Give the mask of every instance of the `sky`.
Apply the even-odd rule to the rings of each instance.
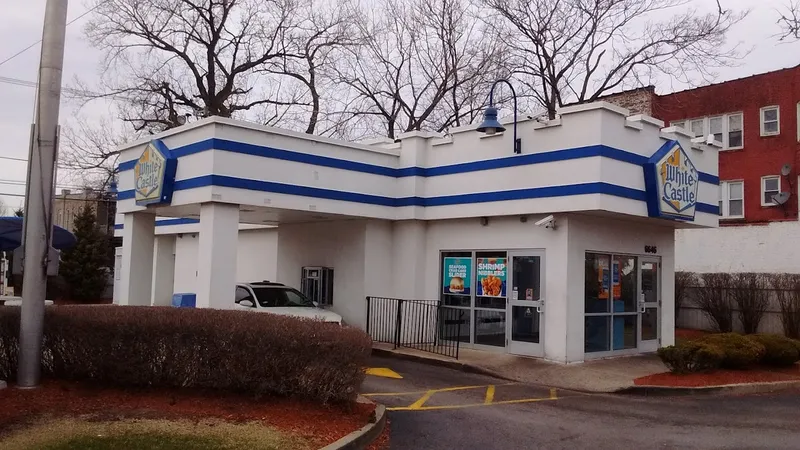
[[[735,27],[729,35],[729,42],[740,42],[742,47],[751,50],[738,67],[719,68],[716,83],[793,66],[800,64],[800,43],[779,43],[776,36],[778,12],[784,2],[780,0],[720,0],[724,7],[738,10],[747,9],[752,10],[747,18]],[[23,82],[36,82],[41,47],[36,45],[0,66],[0,157],[27,159],[30,127],[34,111],[35,90]],[[45,0],[0,0],[2,11],[0,15],[0,62],[41,39]],[[98,64],[101,58],[100,52],[90,46],[83,36],[83,27],[86,17],[75,21],[67,27],[63,80],[65,86],[73,85],[77,77],[91,86],[98,80]],[[23,203],[24,183],[26,176],[26,162],[0,159],[0,202],[10,209],[15,209]],[[70,100],[62,100],[60,122],[62,126],[79,117],[83,120],[92,120],[109,114],[109,105],[97,102],[82,106]],[[67,20],[71,21],[85,13],[88,8],[86,2],[73,0],[69,4]],[[77,184],[75,176],[62,170],[59,174],[59,189]],[[657,92],[663,93],[684,89],[691,86],[672,83],[657,85]],[[712,0],[690,0],[693,6],[704,9],[715,6]],[[24,85],[12,80],[22,80]]]

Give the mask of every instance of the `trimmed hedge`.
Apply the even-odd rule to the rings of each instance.
[[[43,347],[43,376],[56,379],[88,381],[111,385],[222,389],[249,393],[300,397],[325,402],[351,401],[356,397],[371,350],[371,339],[361,330],[318,321],[241,311],[160,307],[124,307],[110,306],[59,306],[46,308]],[[0,379],[15,381],[20,307],[0,307]]]
[[[758,334],[747,337],[758,342],[765,347],[765,352],[761,362],[764,364],[776,366],[791,366],[800,360],[800,341],[788,338],[784,336],[772,334]]]
[[[681,344],[659,348],[657,353],[666,366],[674,373],[689,373],[710,371],[719,368],[725,356],[725,351],[716,345],[694,341],[688,341]]]
[[[724,351],[725,355],[721,363],[721,367],[731,369],[743,369],[759,363],[762,359],[766,352],[766,348],[760,343],[746,336],[735,333],[721,333],[708,335],[698,339],[697,342],[715,345]]]

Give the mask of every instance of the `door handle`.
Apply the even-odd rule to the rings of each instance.
[[[542,300],[536,307],[537,313],[541,314],[543,311],[544,303]]]

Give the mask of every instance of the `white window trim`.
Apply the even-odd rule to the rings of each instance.
[[[723,197],[722,200],[722,207],[720,210],[720,219],[743,219],[745,212],[744,180],[740,179],[730,180],[720,181],[720,185]],[[728,214],[730,200],[729,195],[730,191],[728,185],[732,183],[741,183],[742,187],[742,215],[733,216]]]
[[[742,111],[737,111],[728,113],[713,115],[715,116],[698,117],[687,119],[683,119],[670,122],[670,126],[679,126],[684,128],[687,132],[691,133],[691,123],[698,120],[703,120],[703,136],[704,138],[710,134],[710,119],[715,118],[721,118],[722,120],[722,147],[719,151],[736,150],[744,149],[744,115]],[[729,145],[730,123],[730,116],[741,115],[741,121],[742,145],[733,147]]]
[[[800,102],[798,102],[796,106],[797,132],[797,141],[800,142]]]
[[[765,181],[768,179],[778,179],[778,188],[777,190],[779,194],[781,191],[781,176],[775,175],[769,175],[761,177],[761,184],[760,199],[762,207],[773,207],[778,205],[772,202],[766,203],[764,202],[765,186]]]
[[[761,136],[775,136],[780,134],[780,109],[779,105],[772,105],[760,108],[760,132]],[[773,132],[769,132],[765,131],[765,122],[764,115],[765,111],[769,110],[774,109],[776,110],[777,131]]]

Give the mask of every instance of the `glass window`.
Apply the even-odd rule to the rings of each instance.
[[[772,206],[776,204],[773,201],[773,197],[780,192],[780,177],[775,176],[762,177],[762,206]]]
[[[704,119],[695,119],[690,122],[690,132],[696,137],[703,136],[704,132]]]
[[[761,119],[761,136],[772,135],[776,135],[780,133],[780,127],[779,106],[771,106],[769,107],[765,107],[760,109]]]
[[[671,125],[674,127],[685,128],[685,122],[683,121],[678,121],[676,122],[671,122]]]
[[[733,217],[743,217],[743,182],[732,182],[728,184],[729,197],[728,202],[728,216]]]
[[[470,343],[471,323],[471,310],[459,308],[441,308],[440,313],[439,329],[441,339],[447,341],[458,341],[466,343]]]
[[[235,303],[239,303],[242,299],[246,299],[247,298],[252,299],[252,298],[248,290],[242,287],[236,287],[235,296]]]
[[[609,312],[610,293],[611,285],[611,265],[610,256],[590,253],[587,253],[585,260],[585,313],[596,313]]]
[[[743,146],[743,117],[741,113],[736,114],[732,114],[728,116],[728,139],[727,148],[737,148]]]
[[[505,311],[475,310],[475,344],[505,347],[506,335],[506,315]]]
[[[637,287],[637,257],[623,256],[614,256],[612,271],[612,294],[615,313],[622,312],[635,312],[638,310]]]
[[[275,307],[280,306],[285,303],[285,299],[284,295],[280,289],[270,288],[255,288],[253,289],[256,299],[261,307]]]
[[[314,303],[299,292],[292,289],[287,289],[285,290],[280,290],[283,294],[282,304],[279,304],[279,306],[297,307],[315,307]]]
[[[636,348],[638,339],[637,333],[638,323],[638,315],[627,315],[623,316],[614,316],[614,329],[613,350],[619,350]]]
[[[506,300],[508,296],[507,291],[507,272],[508,268],[507,253],[503,251],[494,251],[492,252],[477,252],[475,261],[476,273],[475,289],[476,301],[476,305],[480,302],[489,304],[505,309]],[[488,297],[494,300],[479,300],[480,297]]]
[[[713,134],[715,140],[723,144],[723,119],[722,115],[717,117],[710,117],[709,122],[710,134]]]
[[[588,353],[609,351],[611,349],[609,336],[610,336],[611,316],[587,316],[585,319],[585,340],[584,351]]]

